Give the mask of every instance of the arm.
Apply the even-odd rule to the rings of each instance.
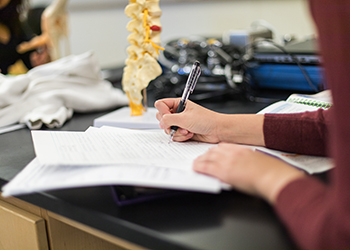
[[[349,146],[350,138],[350,127],[349,104],[350,86],[347,81],[350,69],[349,60],[350,52],[349,48],[350,36],[346,35],[349,29],[350,15],[349,1],[337,0],[309,0],[313,16],[318,29],[320,46],[326,73],[326,81],[332,89],[333,101],[334,105],[331,115],[331,121],[329,146],[331,154],[334,160],[335,167],[330,176],[329,186],[310,178],[291,183],[284,188],[278,196],[276,206],[277,211],[295,240],[305,249],[350,249],[350,243],[350,196],[348,192],[350,188]]]
[[[319,36],[326,73],[327,84],[331,85],[334,105],[331,115],[330,140],[330,151],[336,167],[332,172],[329,186],[312,177],[299,176],[295,173],[296,169],[287,166],[282,163],[266,159],[254,152],[248,152],[235,145],[226,146],[216,150],[212,150],[197,159],[194,164],[194,170],[215,176],[231,184],[238,189],[245,192],[262,196],[273,204],[278,214],[290,233],[302,249],[350,249],[350,196],[347,192],[350,188],[349,148],[350,136],[350,121],[348,100],[350,93],[350,84],[348,84],[350,49],[349,51],[350,36],[347,36],[350,22],[350,7],[348,1],[340,0],[310,0],[315,20],[319,30]],[[266,188],[271,182],[274,188]],[[224,160],[228,164],[220,164]],[[292,174],[293,178],[287,179]],[[231,159],[225,159],[233,155]],[[284,181],[280,182],[281,177]],[[226,151],[225,155],[221,154]]]
[[[192,102],[188,102],[184,111],[178,114],[173,114],[176,110],[180,99],[164,99],[156,102],[155,106],[158,110],[157,119],[160,120],[160,127],[170,134],[170,126],[175,125],[179,127],[173,139],[177,141],[182,141],[190,139],[213,143],[224,142],[230,143],[221,143],[194,161],[194,170],[206,174],[214,176],[226,183],[230,184],[237,189],[253,195],[261,196],[274,205],[278,193],[290,182],[294,180],[306,176],[303,172],[298,170],[279,160],[259,152],[255,152],[248,148],[233,144],[232,143],[259,145],[265,146],[263,132],[264,115],[229,115],[217,113],[204,108]]]
[[[213,143],[224,142],[253,145],[262,146],[283,151],[312,155],[322,156],[327,155],[327,148],[328,130],[330,118],[330,110],[326,110],[320,109],[316,111],[312,112],[289,114],[267,114],[263,115],[247,114],[222,114],[208,110],[194,103],[189,101],[185,110],[179,114],[173,114],[177,107],[180,99],[164,99],[156,102],[155,107],[159,110],[157,118],[160,122],[160,126],[165,132],[169,134],[171,125],[176,125],[180,128],[174,137],[174,141],[184,141],[190,139]]]
[[[326,110],[320,109],[314,112],[310,112],[291,114],[266,114],[264,122],[264,131],[266,147],[279,150],[303,154],[323,156],[328,154],[327,150],[328,130],[330,120],[330,114],[331,110]]]
[[[240,190],[255,195],[261,196],[274,205],[277,195],[286,185],[294,180],[305,177],[304,173],[279,160],[259,152],[255,152],[251,150],[231,143],[258,145],[293,151],[312,151],[319,144],[324,145],[323,133],[326,129],[325,114],[324,110],[294,114],[277,114],[257,115],[253,114],[237,115],[220,114],[209,110],[189,101],[184,111],[178,114],[172,114],[177,108],[180,99],[164,99],[156,102],[155,106],[159,111],[157,115],[161,127],[169,134],[171,125],[176,125],[180,128],[174,136],[175,141],[184,141],[190,139],[214,143],[227,142],[220,144],[198,158],[194,163],[194,169],[199,172],[214,176]],[[299,146],[305,141],[305,147]]]

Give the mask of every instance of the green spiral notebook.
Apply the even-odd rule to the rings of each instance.
[[[260,111],[259,114],[270,113],[295,113],[309,111],[314,111],[320,108],[325,109],[329,109],[332,105],[331,93],[330,90],[326,90],[313,95],[297,94],[293,94],[288,97],[285,101],[280,101],[272,104]]]
[[[292,103],[296,103],[311,106],[313,106],[317,108],[321,108],[326,109],[330,108],[332,105],[330,90],[326,90],[313,95],[293,94],[285,101]]]

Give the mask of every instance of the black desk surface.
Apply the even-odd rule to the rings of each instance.
[[[113,202],[110,187],[89,187],[84,188],[61,190],[22,196],[18,198],[58,214],[147,248],[152,249],[289,249],[296,248],[270,206],[261,199],[245,195],[235,191],[225,191],[218,195],[201,193],[190,193],[184,192],[177,196],[164,198],[133,205],[120,207]],[[26,166],[35,157],[30,132],[27,128],[0,135],[0,187]],[[266,104],[238,101],[229,101],[224,103],[212,103],[205,106],[220,112],[231,113],[254,113],[263,108]],[[76,114],[59,130],[74,131],[83,131],[93,124],[93,119],[102,115],[107,112],[100,113]]]

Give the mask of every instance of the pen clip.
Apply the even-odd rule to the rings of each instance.
[[[196,62],[194,63],[191,71],[188,80],[189,89],[191,93],[193,92],[199,77],[200,77],[201,72],[200,63],[198,61],[194,61]]]

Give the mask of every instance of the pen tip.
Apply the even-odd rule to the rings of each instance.
[[[172,142],[173,140],[174,132],[176,132],[172,130],[169,137],[169,142],[168,143]]]

